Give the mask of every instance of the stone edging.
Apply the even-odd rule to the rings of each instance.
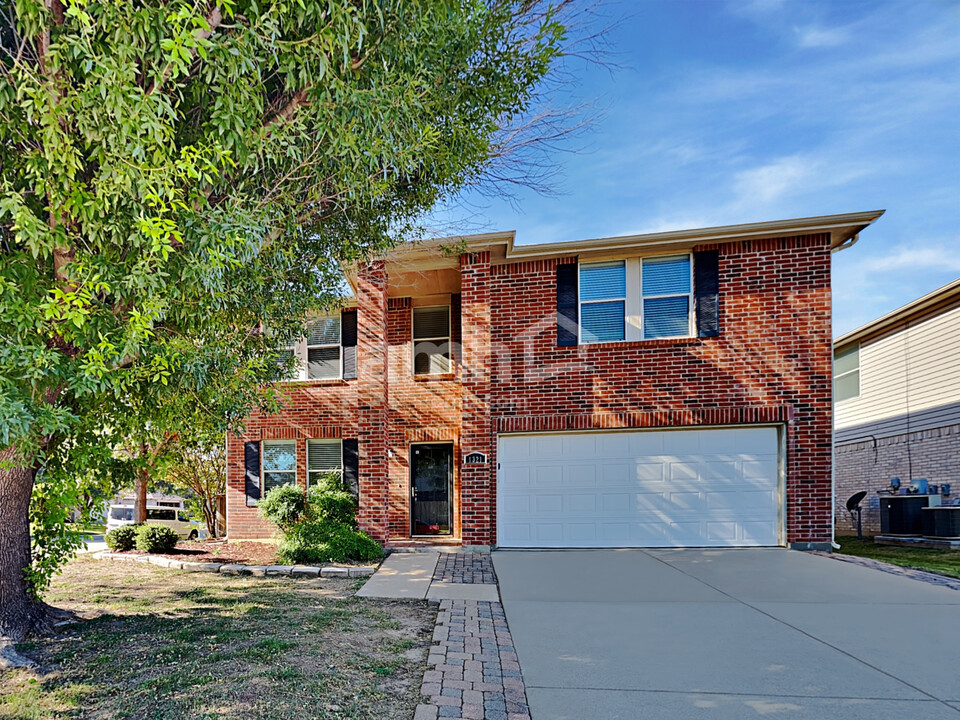
[[[377,568],[368,566],[352,567],[343,567],[333,566],[320,568],[315,566],[297,565],[293,566],[275,565],[267,566],[180,561],[153,555],[128,555],[102,551],[91,554],[95,559],[104,560],[146,563],[191,572],[206,572],[227,575],[240,575],[261,577],[270,576],[281,576],[310,578],[321,577],[337,577],[346,578],[367,577],[373,575]]]
[[[896,565],[875,559],[846,554],[822,552],[810,552],[814,555],[823,556],[877,570],[890,574],[901,576],[954,590],[960,592],[960,580],[937,574],[913,568]]]

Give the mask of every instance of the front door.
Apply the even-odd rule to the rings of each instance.
[[[418,444],[411,446],[411,535],[450,535],[452,531],[451,501],[453,478],[453,444]]]

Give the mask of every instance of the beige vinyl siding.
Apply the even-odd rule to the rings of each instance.
[[[883,428],[883,434],[906,431],[895,420],[909,415],[921,424],[910,423],[912,431],[960,421],[960,305],[933,317],[924,319],[874,340],[866,340],[860,343],[860,395],[835,403],[835,426],[838,431],[852,427]]]

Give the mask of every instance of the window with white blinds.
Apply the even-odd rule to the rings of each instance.
[[[412,319],[413,359],[414,374],[445,374],[451,372],[450,306],[426,306],[413,308]]]
[[[643,305],[642,312],[643,337],[647,339],[690,336],[691,332],[692,313],[692,268],[690,255],[647,258],[642,259],[641,288]]]
[[[342,444],[340,439],[309,439],[307,443],[307,464],[308,486],[313,486],[325,475],[332,472],[342,473],[343,466],[342,459]]]
[[[623,340],[625,336],[625,317],[627,290],[625,261],[582,264],[580,268],[579,286],[580,314],[580,342],[585,343],[605,342]]]
[[[267,440],[262,443],[262,493],[264,494],[273,488],[288,484],[296,484],[296,442],[292,440]]]
[[[341,322],[340,313],[319,317],[308,322],[306,330],[306,366],[308,379],[330,379],[339,378],[341,374]]]

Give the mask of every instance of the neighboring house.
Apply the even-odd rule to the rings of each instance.
[[[289,482],[308,484],[316,473],[339,469],[359,497],[359,525],[376,539],[393,546],[436,543],[512,547],[768,546],[828,547],[832,531],[831,456],[831,251],[851,244],[883,211],[543,245],[515,245],[512,232],[405,245],[349,274],[356,300],[342,311],[310,323],[303,341],[290,349],[303,361],[297,379],[285,385],[286,407],[280,414],[250,416],[242,437],[228,437],[227,532],[231,538],[263,537],[273,529],[256,515],[258,498],[270,487]]]
[[[834,342],[835,466],[837,528],[853,528],[844,502],[857,491],[867,490],[863,516],[864,531],[879,533],[879,499],[876,490],[889,487],[891,478],[898,477],[905,488],[914,480],[924,478],[931,484],[950,484],[953,498],[960,496],[960,344],[960,279],[840,337]]]

